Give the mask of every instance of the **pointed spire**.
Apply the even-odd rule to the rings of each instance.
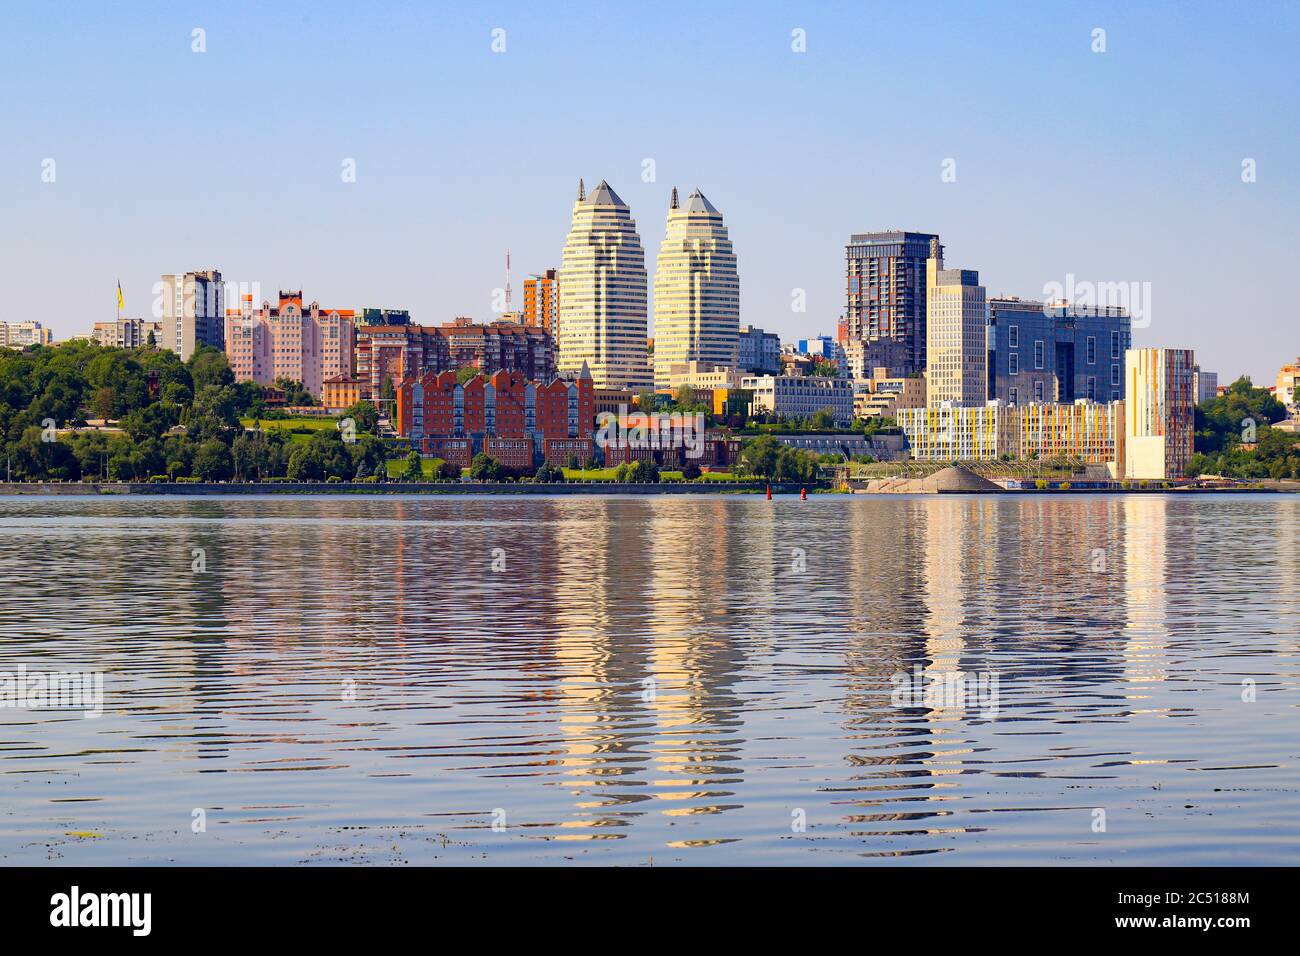
[[[670,205],[670,209],[679,209],[679,202],[677,189],[674,185],[672,189]]]
[[[580,201],[585,201],[585,188],[583,179],[581,177],[579,181],[577,200]]]

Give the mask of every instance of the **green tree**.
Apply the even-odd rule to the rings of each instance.
[[[641,460],[635,460],[620,466],[620,469],[627,469],[619,480],[631,482],[645,482],[656,483],[660,480],[659,469],[653,462]]]
[[[244,430],[238,415],[237,391],[229,385],[221,386],[208,384],[200,387],[184,421],[190,438],[200,444],[209,439],[218,439],[229,445]]]
[[[761,477],[770,478],[776,475],[779,452],[782,446],[773,436],[764,434],[744,444],[742,448],[741,461],[748,472]]]
[[[286,406],[313,406],[317,404],[316,400],[307,390],[302,383],[296,380],[281,377],[274,380],[274,387],[284,392]]]
[[[825,407],[818,410],[813,413],[810,424],[813,430],[824,431],[828,431],[834,429],[835,425],[835,419],[834,410],[829,407]]]
[[[470,471],[471,477],[476,480],[487,481],[501,481],[504,476],[504,469],[499,461],[483,452],[481,452],[472,459]]]
[[[1286,418],[1286,408],[1265,389],[1255,388],[1248,377],[1243,376],[1229,386],[1224,394],[1200,404],[1195,409],[1195,450],[1209,454],[1229,450],[1241,444],[1243,432],[1250,421],[1258,428]]]
[[[192,469],[194,475],[205,481],[224,481],[233,475],[234,465],[229,446],[218,438],[209,438],[199,443],[194,453]]]
[[[233,386],[234,376],[224,352],[211,346],[202,345],[197,347],[187,363],[196,393],[207,386]]]
[[[564,472],[561,468],[545,463],[536,470],[534,477],[535,481],[545,483],[563,483],[565,480]]]
[[[376,431],[379,417],[378,411],[371,402],[363,400],[348,407],[343,413],[341,417],[345,419],[349,418],[353,420],[358,431],[372,433]]]
[[[806,451],[782,445],[778,453],[775,476],[781,481],[795,481],[806,482],[811,481],[815,478],[817,469],[817,461],[814,455]]]
[[[359,477],[363,477],[374,473],[377,466],[382,466],[386,459],[386,447],[382,441],[370,434],[362,434],[352,443],[344,443],[344,447],[351,460],[352,473]]]
[[[408,455],[406,461],[406,467],[403,476],[403,480],[413,482],[421,482],[425,480],[425,476],[422,457],[418,451],[413,450]]]

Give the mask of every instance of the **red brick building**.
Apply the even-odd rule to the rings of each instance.
[[[512,469],[529,470],[540,461],[563,466],[571,454],[581,462],[594,458],[594,411],[593,380],[585,368],[575,380],[555,379],[544,385],[530,380],[519,371],[499,371],[489,377],[478,375],[461,385],[453,371],[427,372],[403,379],[396,388],[396,411],[392,423],[399,436],[409,440],[413,449],[467,467],[475,454],[482,450]]]
[[[356,330],[356,376],[362,383],[363,397],[373,400],[379,397],[386,378],[396,384],[430,371],[437,373],[471,365],[489,375],[501,370],[517,372],[534,381],[550,381],[555,375],[555,341],[547,330],[509,322],[475,324],[469,318],[459,317],[454,322],[436,326],[399,325],[391,326],[359,326]]]
[[[639,460],[648,461],[668,470],[679,470],[690,460],[703,469],[725,469],[739,462],[743,444],[740,438],[720,432],[706,432],[701,442],[701,455],[693,459],[682,435],[656,437],[654,441],[632,442],[621,442],[617,437],[603,448],[605,466],[613,467],[621,463]]]

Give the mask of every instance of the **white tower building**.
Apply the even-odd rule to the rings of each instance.
[[[596,388],[649,389],[652,385],[647,343],[647,278],[644,253],[629,208],[604,180],[586,197],[581,180],[573,211],[571,228],[564,248],[558,278],[560,288],[558,362],[560,370],[578,370],[586,361]]]
[[[655,279],[655,386],[669,386],[671,366],[691,362],[735,368],[738,360],[739,315],[739,284],[736,257],[721,213],[696,188],[683,206],[674,187],[668,213],[666,235],[658,255]]]

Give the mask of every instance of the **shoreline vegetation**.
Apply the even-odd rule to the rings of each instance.
[[[927,491],[912,487],[905,491],[843,490],[823,480],[808,482],[783,482],[736,478],[728,481],[676,481],[642,482],[596,480],[555,483],[523,481],[359,481],[297,482],[278,480],[255,482],[118,482],[111,481],[25,482],[0,482],[0,496],[74,497],[127,495],[132,496],[418,495],[668,495],[716,494],[751,495],[796,496],[801,494],[886,496],[902,494],[921,496],[973,494],[1026,495],[1106,495],[1282,493],[1300,493],[1299,481],[1263,481],[1247,485],[1193,486],[1159,482],[1116,483],[1112,486],[1083,486],[1066,481],[1042,483],[1024,487],[1001,488],[989,492]]]
[[[277,379],[276,392],[293,399],[295,415],[267,403],[268,392],[252,382],[236,382],[225,353],[204,345],[187,361],[156,347],[114,348],[83,341],[0,352],[0,481],[61,488],[69,484],[109,488],[148,486],[147,494],[198,494],[191,486],[218,487],[237,494],[315,489],[332,493],[520,493],[570,485],[607,495],[615,485],[640,494],[659,484],[663,493],[750,493],[771,486],[813,491],[910,493],[915,487],[905,482],[954,465],[1001,485],[1009,492],[1083,493],[1163,490],[1184,482],[1097,482],[1088,478],[1082,460],[1065,458],[960,462],[878,461],[868,455],[815,453],[776,439],[776,434],[872,434],[893,429],[893,421],[872,419],[852,430],[837,429],[828,409],[794,421],[733,420],[724,428],[744,441],[738,460],[724,470],[705,470],[691,460],[678,470],[639,460],[603,468],[599,461],[552,463],[514,470],[481,452],[466,466],[422,456],[383,427],[377,407],[366,400],[342,410],[321,408],[299,383]],[[1300,436],[1282,423],[1286,406],[1244,378],[1196,409],[1195,454],[1188,466],[1188,480],[1220,490],[1295,490],[1300,477]],[[685,394],[674,398],[674,408],[690,408]]]

